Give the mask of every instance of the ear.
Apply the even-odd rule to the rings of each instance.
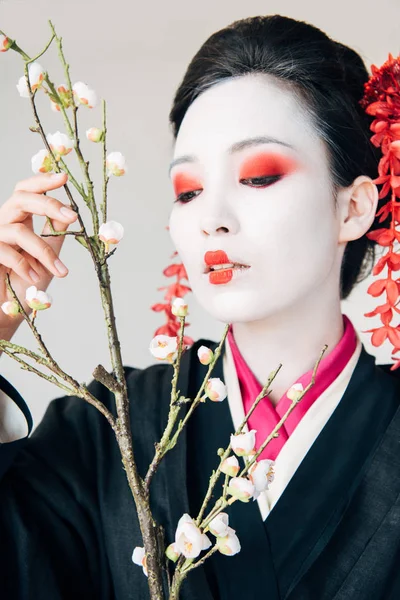
[[[379,197],[379,193],[377,187],[370,177],[362,175],[355,179],[351,185],[339,191],[337,199],[340,217],[338,243],[345,243],[360,238],[368,231],[372,224],[376,214]]]

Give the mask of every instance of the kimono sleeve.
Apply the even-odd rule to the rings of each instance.
[[[100,600],[112,597],[111,580],[103,539],[96,484],[99,476],[99,457],[96,451],[91,423],[96,415],[97,422],[104,420],[104,429],[110,428],[110,436],[114,435],[105,418],[92,406],[75,396],[64,396],[51,401],[42,420],[31,436],[32,418],[27,405],[14,387],[0,375],[0,388],[19,409],[26,419],[28,434],[22,438],[0,444],[0,598],[16,600],[84,598]],[[109,392],[99,382],[91,382],[89,390],[111,410]]]

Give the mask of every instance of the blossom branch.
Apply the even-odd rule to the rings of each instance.
[[[198,516],[196,520],[196,523],[199,527],[202,520],[204,512],[211,497],[215,487],[221,474],[221,467],[225,459],[227,459],[231,450],[231,444],[229,444],[225,451],[221,451],[221,456],[220,463],[216,471],[213,472],[210,478],[208,489]],[[269,387],[271,383],[277,375],[282,365],[280,364],[276,370],[271,372],[266,383],[252,405],[235,434],[236,435],[240,433],[260,401],[270,392]],[[227,482],[227,476],[225,482],[223,496],[224,498],[226,496]]]
[[[18,354],[22,352],[18,351],[12,352],[2,343],[6,340],[0,340],[0,347],[4,353],[17,362],[21,365],[21,369],[30,371],[34,373],[40,377],[52,383],[61,388],[65,392],[69,395],[74,395],[76,391],[71,389],[62,383],[55,377],[52,375],[48,375],[37,369],[22,359]]]
[[[185,416],[183,420],[179,424],[176,432],[175,433],[168,446],[168,450],[172,449],[175,445],[179,436],[183,429],[193,412],[197,407],[202,400],[202,395],[207,382],[212,371],[221,353],[222,347],[225,341],[229,328],[230,324],[226,324],[221,340],[214,353],[214,356],[210,364],[207,372],[204,378],[200,388],[197,394]]]
[[[9,351],[13,346],[17,353],[23,353],[47,368],[70,385],[75,395],[82,398],[90,404],[96,407],[106,418],[115,432],[116,430],[116,423],[114,418],[110,411],[104,405],[104,404],[92,395],[84,384],[80,384],[71,376],[62,369],[54,359],[50,353],[34,323],[34,320],[29,318],[11,284],[8,272],[6,275],[6,285],[15,302],[17,303],[19,312],[22,314],[33,334],[44,356],[42,357],[27,349],[16,346],[5,340],[0,340],[0,347],[2,347],[4,352],[21,364],[22,359],[14,352]],[[39,371],[38,370],[37,375],[42,376]],[[34,368],[29,369],[25,366],[28,371]],[[31,366],[25,363],[25,365]]]
[[[178,395],[176,390],[181,358],[182,354],[185,319],[185,315],[184,317],[180,317],[180,327],[178,348],[177,357],[174,363],[173,378],[172,376],[171,386],[170,405],[167,425],[161,438],[160,442],[156,444],[156,453],[149,467],[144,481],[147,491],[149,490],[151,480],[163,457],[168,452],[171,433],[181,408],[179,404],[176,404],[177,396]]]
[[[103,112],[103,138],[102,142],[103,152],[103,201],[101,205],[102,217],[103,223],[105,223],[107,219],[107,187],[109,179],[107,175],[106,158],[107,153],[106,138],[107,134],[106,117],[106,104],[104,98],[102,102]]]
[[[31,321],[13,291],[11,292],[15,301],[38,342],[41,349],[48,361],[48,367],[73,386],[76,394],[97,406],[109,420],[114,431],[121,454],[124,468],[136,506],[140,528],[143,538],[149,572],[148,583],[152,600],[162,600],[163,594],[160,549],[162,545],[162,530],[154,521],[150,508],[149,497],[145,490],[134,459],[130,420],[128,392],[117,331],[111,289],[111,284],[107,261],[108,244],[100,244],[97,209],[94,198],[93,188],[88,169],[89,162],[84,161],[79,144],[78,126],[76,117],[77,107],[73,101],[73,134],[77,156],[84,174],[87,186],[87,196],[91,207],[94,230],[94,234],[90,239],[87,235],[83,223],[79,216],[81,228],[85,233],[84,241],[91,254],[99,282],[100,292],[106,323],[113,374],[118,385],[114,392],[117,415],[116,419],[92,397],[84,385],[80,385],[71,377],[62,371],[50,354],[34,324],[36,309]],[[30,84],[28,65],[25,63],[25,81],[37,125],[48,153],[51,157],[58,173],[58,165],[45,136],[36,109],[33,90]],[[61,40],[56,34],[53,26],[50,22],[59,50],[59,56],[63,64],[70,91],[72,89],[68,66],[64,57]],[[57,93],[48,75],[41,75],[46,81],[54,98],[58,98]],[[70,125],[62,102],[60,102],[60,109],[65,118],[66,129],[71,133]],[[73,207],[79,213],[67,186],[64,186]],[[101,378],[105,374],[97,368]],[[24,53],[25,60],[31,59]],[[114,174],[123,174],[123,170]],[[8,281],[10,291],[12,290],[10,282]]]
[[[73,136],[75,143],[75,150],[84,175],[87,187],[88,197],[88,205],[91,210],[94,232],[97,236],[99,228],[99,222],[97,209],[94,194],[93,183],[90,177],[89,168],[89,161],[85,161],[80,148],[80,143],[78,130],[77,113],[78,107],[76,106],[72,93],[72,105],[74,128]],[[65,59],[62,44],[62,38],[58,37],[50,19],[49,24],[55,37],[58,48],[60,60],[64,68],[65,76],[67,81],[68,89],[72,92],[72,84],[69,72],[69,66]]]
[[[323,355],[328,347],[326,344],[322,350],[320,355],[314,367],[312,377],[310,382],[303,391],[294,398],[288,410],[266,439],[252,458],[246,465],[237,477],[243,477],[250,469],[270,441],[279,435],[278,431],[283,426],[289,415],[307,392],[315,383],[316,372]],[[233,496],[228,500],[225,493],[225,487],[223,497],[218,499],[214,507],[204,521],[198,525],[201,529],[206,531],[209,524],[219,513],[238,499],[238,497]],[[249,413],[255,408],[254,404],[258,403],[261,399],[259,395],[250,410]],[[243,428],[244,423],[243,422],[238,431]],[[275,374],[277,373],[281,366],[281,364],[276,371]],[[227,452],[224,453],[224,459],[227,455]],[[247,415],[244,421],[247,421]],[[222,460],[219,468],[220,469],[222,462]]]
[[[31,104],[37,128],[40,133],[43,142],[48,152],[52,156],[55,166],[57,162],[48,142],[36,109],[35,98],[36,91],[33,92],[30,84],[27,63],[25,65],[25,76]],[[79,208],[74,199],[67,184],[63,185],[70,203],[71,208],[77,213],[78,220],[85,243],[85,247],[87,247],[95,264],[96,264],[96,257],[93,246],[89,237],[87,234],[86,229],[79,211]],[[57,172],[61,172],[58,167],[54,170]]]

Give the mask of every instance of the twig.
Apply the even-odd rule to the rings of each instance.
[[[185,416],[183,420],[179,423],[178,428],[170,442],[168,446],[169,451],[174,447],[180,434],[193,412],[201,401],[203,391],[206,385],[210,375],[221,353],[222,347],[225,341],[229,328],[230,324],[226,324],[221,340],[219,344],[214,353],[214,357],[210,364],[207,372],[200,388],[188,411]]]
[[[107,187],[109,179],[107,175],[106,158],[107,154],[106,139],[107,132],[106,119],[106,105],[105,100],[102,101],[103,113],[103,139],[102,143],[103,149],[103,201],[101,205],[103,223],[105,223],[107,219]]]

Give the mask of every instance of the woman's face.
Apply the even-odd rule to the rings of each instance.
[[[327,154],[323,143],[317,136],[308,118],[291,92],[279,86],[267,75],[253,74],[223,81],[201,94],[188,109],[179,131],[174,150],[174,158],[180,161],[170,169],[175,198],[183,200],[173,203],[169,221],[170,235],[181,260],[185,266],[193,292],[201,305],[215,318],[225,323],[259,320],[297,306],[301,303],[336,289],[339,295],[340,265],[344,247],[339,250],[338,239],[339,226],[331,193]],[[205,253],[219,250],[225,252],[230,262],[245,264],[251,268],[227,270],[222,273],[206,274]],[[248,140],[262,136],[276,139],[252,144]]]

